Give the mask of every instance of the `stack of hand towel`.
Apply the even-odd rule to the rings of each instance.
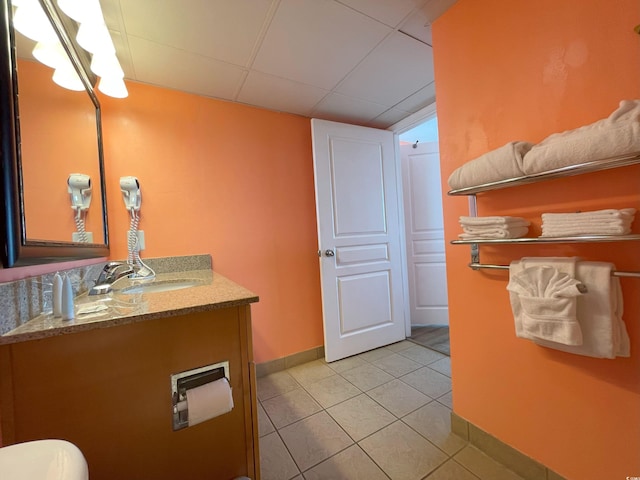
[[[476,217],[460,216],[460,224],[463,229],[464,233],[460,234],[459,238],[464,240],[479,239],[502,239],[519,238],[525,236],[528,232],[529,221],[521,217],[499,216]]]
[[[596,211],[576,213],[548,213],[542,214],[542,237],[559,237],[589,235],[625,235],[631,233],[631,227],[636,211],[633,207],[619,210],[615,209],[609,209]]]

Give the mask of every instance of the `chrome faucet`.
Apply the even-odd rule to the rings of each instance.
[[[104,267],[94,285],[89,291],[89,295],[96,295],[109,293],[112,289],[112,285],[118,280],[127,277],[129,277],[136,273],[136,269],[133,265],[121,262],[108,262]]]

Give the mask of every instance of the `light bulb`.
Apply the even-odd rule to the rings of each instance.
[[[50,23],[48,18],[40,6],[37,2],[30,2],[24,4],[16,10],[13,21],[14,27],[21,33],[28,38],[37,42],[40,41],[53,42],[58,38]]]
[[[100,77],[124,78],[124,72],[115,54],[96,53],[92,57],[91,63],[90,65],[91,71]]]
[[[106,95],[116,98],[124,98],[128,96],[128,92],[125,84],[123,78],[119,77],[102,77],[99,82],[98,89]]]
[[[58,0],[57,2],[59,7],[66,15],[80,23],[85,22],[93,22],[104,21],[103,19],[102,12],[100,7],[99,0]]]
[[[104,22],[98,23],[88,23],[84,22],[80,24],[76,38],[80,46],[91,53],[96,54],[96,53],[115,54],[115,49],[108,30]]]
[[[39,61],[50,68],[58,68],[69,61],[66,53],[60,42],[45,42],[39,41],[35,46],[32,52],[33,56]]]
[[[70,62],[57,67],[54,71],[53,81],[60,86],[67,89],[75,91],[81,91],[85,90],[85,87],[77,73]]]

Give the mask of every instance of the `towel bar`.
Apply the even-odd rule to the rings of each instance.
[[[484,269],[505,270],[509,269],[508,265],[485,264],[477,263],[471,263],[467,266],[474,270]],[[633,277],[640,278],[640,272],[613,271],[611,276],[622,277]]]

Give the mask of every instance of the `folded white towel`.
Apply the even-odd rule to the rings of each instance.
[[[532,143],[520,141],[511,142],[495,150],[489,152],[464,164],[453,172],[448,179],[449,186],[453,189],[459,189],[516,177],[521,177],[524,173],[522,166],[523,156],[530,150],[533,145]]]
[[[524,218],[520,217],[502,216],[490,216],[480,217],[460,216],[459,223],[463,226],[480,226],[487,225],[496,226],[500,225],[513,226],[529,226],[530,222]]]
[[[532,148],[524,156],[522,169],[527,174],[538,173],[571,165],[600,160],[619,155],[640,152],[640,100],[625,100],[620,102],[619,108],[614,111],[609,117],[579,128],[551,135]]]
[[[510,295],[517,336],[530,339],[543,346],[575,354],[600,358],[628,357],[630,353],[630,343],[625,324],[622,319],[623,303],[619,279],[611,275],[614,265],[604,262],[576,261],[568,258],[564,270],[575,271],[575,278],[586,287],[587,293],[576,298],[577,303],[576,316],[581,329],[583,341],[581,346],[569,345],[528,336],[522,322],[522,311],[523,307],[517,294],[510,291]],[[545,259],[541,258],[535,259],[528,258],[511,263],[510,274],[516,274],[533,265],[539,265],[547,260],[550,265],[558,267],[560,259],[556,258]]]
[[[541,237],[562,237],[588,235],[627,235],[631,233],[631,228],[629,225],[625,226],[614,226],[594,224],[560,226],[551,226],[543,224],[542,229]]]
[[[578,289],[579,281],[553,267],[546,265],[535,266],[521,269],[520,262],[514,262],[510,268],[510,280],[507,288],[510,292],[510,297],[517,326],[516,331],[518,336],[536,341],[544,340],[569,345],[581,345],[583,340],[581,329],[576,317],[577,304],[575,297],[583,293]],[[565,267],[570,269],[575,259],[569,259]]]
[[[473,230],[472,232],[467,231],[470,229],[464,229],[465,233],[459,234],[458,237],[463,240],[482,239],[511,239],[524,237],[528,232],[528,227],[501,228],[490,228]]]
[[[541,217],[544,223],[580,221],[586,220],[603,221],[605,222],[610,221],[624,220],[625,221],[632,221],[636,212],[636,208],[625,208],[623,209],[609,209],[594,211],[570,213],[543,213]]]

